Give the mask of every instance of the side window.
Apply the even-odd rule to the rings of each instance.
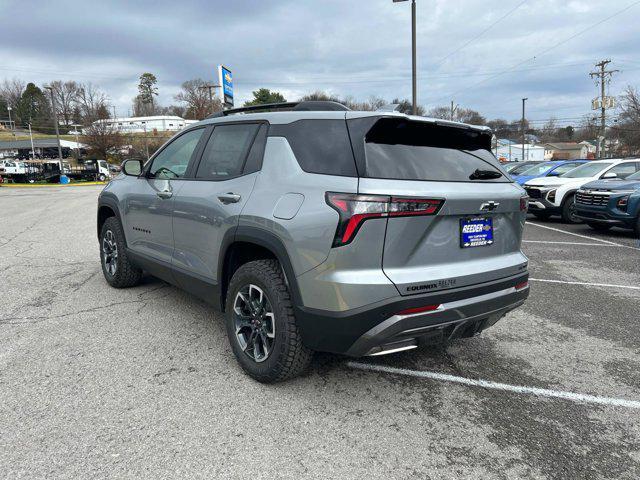
[[[154,159],[149,172],[150,177],[170,179],[183,177],[185,173],[192,155],[204,130],[202,127],[188,132],[178,137],[166,146]]]
[[[632,163],[626,163],[617,165],[608,170],[606,173],[615,173],[618,178],[624,179],[637,171],[636,163],[630,162]]]
[[[195,177],[203,179],[223,180],[229,178],[236,177],[242,174],[246,156],[258,129],[259,124],[236,124],[234,125],[224,125],[216,126],[203,152]]]

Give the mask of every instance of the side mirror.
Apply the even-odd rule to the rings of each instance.
[[[546,176],[553,177],[557,177],[561,174],[559,172],[555,171],[551,172]]]
[[[618,176],[616,173],[612,172],[607,172],[600,178],[604,179],[617,178]]]
[[[132,176],[138,176],[142,173],[143,163],[141,160],[125,160],[122,164],[121,170],[125,175]]]

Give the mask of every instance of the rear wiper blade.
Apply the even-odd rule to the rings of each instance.
[[[502,177],[502,173],[492,170],[486,170],[476,169],[469,177],[470,180],[485,179],[496,179]]]

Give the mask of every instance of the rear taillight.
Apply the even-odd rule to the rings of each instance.
[[[525,282],[521,282],[515,285],[515,288],[517,291],[522,290],[528,287],[529,286],[529,282],[527,281],[523,281]]]
[[[409,198],[378,195],[366,195],[326,192],[326,202],[337,211],[340,217],[333,244],[334,247],[346,245],[352,241],[364,221],[371,218],[436,215],[444,203],[442,199]]]
[[[520,211],[527,211],[529,198],[528,196],[524,196],[520,197]]]

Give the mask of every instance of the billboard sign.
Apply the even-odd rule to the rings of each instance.
[[[223,106],[229,108],[233,107],[234,103],[233,98],[234,98],[233,87],[233,79],[231,70],[226,67],[220,64],[218,67],[219,82],[221,95],[221,99]]]

